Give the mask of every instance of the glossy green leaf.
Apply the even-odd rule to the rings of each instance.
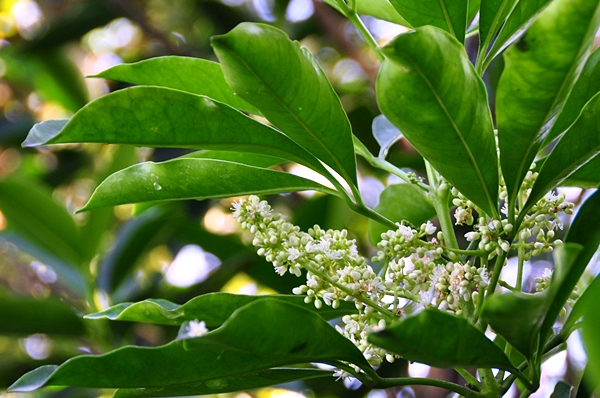
[[[565,329],[569,330],[584,316],[586,309],[597,304],[594,303],[595,292],[600,289],[600,277],[596,276],[594,279],[577,300],[570,313],[564,325]]]
[[[597,155],[581,167],[563,181],[561,185],[566,186],[576,186],[584,188],[597,188],[600,184],[600,155]]]
[[[480,44],[479,57],[485,56],[488,48],[493,39],[504,23],[510,13],[519,1],[517,0],[481,0],[479,22],[479,40]]]
[[[504,23],[485,59],[483,63],[487,65],[498,55],[522,35],[535,19],[535,18],[552,0],[529,0],[527,1],[518,1],[511,13]],[[488,41],[492,42],[489,34],[488,34]]]
[[[558,252],[554,274],[549,289],[541,293],[532,294],[517,292],[512,292],[501,294],[494,294],[486,299],[481,316],[492,328],[496,333],[500,335],[527,358],[530,359],[544,343],[560,311],[573,288],[572,281],[577,281],[579,277],[574,275],[578,257],[582,246],[565,244]]]
[[[161,87],[135,87],[115,92],[95,100],[83,108],[69,121],[48,121],[37,124],[33,127],[23,145],[34,146],[46,144],[90,142],[125,144],[149,147],[167,147],[201,149],[217,149],[240,152],[248,152],[280,157],[306,166],[327,175],[327,171],[317,159],[280,132],[257,121],[228,106],[205,97]]]
[[[201,150],[182,156],[182,158],[210,159],[223,160],[258,167],[267,168],[289,162],[285,159],[273,156],[252,153],[236,152],[213,150]]]
[[[221,379],[266,369],[294,364],[342,360],[365,367],[369,365],[359,350],[317,314],[298,306],[277,301],[257,300],[236,311],[225,324],[201,337],[175,341],[167,345],[155,348],[143,347],[124,347],[103,355],[94,356],[86,355],[73,358],[58,367],[41,367],[25,375],[9,387],[9,391],[20,392],[32,391],[45,386],[58,385],[99,388],[148,388]]]
[[[214,199],[253,194],[269,194],[310,190],[314,190],[336,195],[337,192],[312,181],[284,172],[245,165],[226,161],[207,159],[190,159],[182,158],[161,163],[147,162],[129,167],[110,176],[95,190],[88,202],[79,212],[107,206],[154,201],[193,199],[200,200],[209,198]]]
[[[594,387],[600,386],[600,339],[598,339],[598,333],[600,330],[600,313],[598,310],[598,304],[600,301],[600,284],[596,284],[593,289],[589,294],[590,298],[584,311],[584,323],[582,333],[582,337],[588,358],[588,362],[586,367],[585,376],[587,376],[586,384],[591,387],[590,393],[594,392]]]
[[[548,144],[557,137],[568,129],[571,124],[579,117],[586,103],[600,91],[600,51],[596,50],[589,57],[580,75],[566,101],[562,110],[552,128],[547,136],[544,144]]]
[[[66,303],[53,298],[48,298],[43,300],[26,297],[0,297],[0,334],[15,334],[24,336],[36,333],[43,333],[60,335],[79,336],[85,334],[85,328],[81,317]]]
[[[600,4],[595,0],[555,0],[540,16],[527,32],[523,38],[505,54],[505,68],[499,83],[496,103],[501,165],[508,192],[508,209],[514,207],[516,196],[522,181],[560,111],[590,52],[594,36],[600,23]]]
[[[204,321],[207,327],[211,329],[221,326],[231,315],[234,311],[256,300],[276,300],[300,306],[316,313],[326,320],[334,319],[347,314],[356,313],[356,308],[352,302],[341,302],[337,309],[326,306],[318,310],[312,305],[304,304],[304,296],[287,295],[254,296],[238,295],[227,293],[209,293],[195,298],[180,306],[164,299],[149,299],[135,303],[121,303],[97,313],[86,315],[86,319],[107,319],[119,321],[130,321],[169,325],[181,325],[184,321],[199,320]]]
[[[98,77],[125,82],[133,84],[165,87],[205,96],[250,113],[259,114],[255,108],[234,94],[233,90],[226,82],[219,64],[208,60],[196,58],[176,56],[164,56],[141,61],[136,63],[116,65],[92,77]]]
[[[551,398],[570,398],[571,396],[571,392],[573,389],[573,387],[565,382],[559,381],[556,385],[553,392],[550,397]]]
[[[531,358],[538,346],[540,337],[539,332],[541,328],[548,308],[549,302],[547,295],[542,293],[530,294],[518,292],[512,292],[501,294],[495,294],[487,298],[484,305],[481,316],[491,327],[496,333],[500,335],[527,358]]]
[[[60,205],[54,201],[51,191],[40,182],[22,175],[13,175],[0,181],[0,208],[8,223],[8,228],[32,243],[55,256],[71,264],[78,265],[81,256],[79,252],[80,238],[79,231],[72,217],[64,206]]]
[[[382,193],[379,200],[379,203],[374,210],[395,222],[400,222],[405,220],[418,227],[423,223],[435,216],[435,210],[425,195],[412,185],[406,184],[395,184],[387,187]],[[373,221],[369,221],[369,237],[373,243],[379,242],[381,238],[381,234],[388,230],[386,227]]]
[[[380,107],[387,118],[395,124],[414,147],[455,187],[489,215],[496,215],[498,183],[497,156],[490,111],[487,105],[487,94],[483,83],[475,71],[462,45],[445,32],[433,27],[424,27],[399,36],[383,49],[386,56],[377,81],[377,96]]]
[[[331,377],[333,372],[318,369],[300,368],[274,368],[235,376],[216,379],[158,388],[120,389],[115,392],[112,398],[130,398],[157,397],[190,396],[216,394],[261,388],[295,381],[304,380],[322,377]]]
[[[220,61],[226,80],[239,96],[256,107],[274,125],[296,142],[336,171],[347,181],[356,185],[356,164],[352,140],[351,126],[338,97],[317,62],[307,49],[300,47],[299,43],[290,41],[286,34],[277,28],[262,24],[242,23],[225,35],[213,37],[211,43]]]
[[[416,28],[428,25],[435,26],[448,32],[462,43],[464,43],[466,29],[468,8],[468,1],[443,0],[389,0],[401,16],[408,21],[411,26]]]
[[[540,199],[553,188],[562,184],[564,180],[600,153],[600,92],[588,102],[575,123],[565,132],[543,164],[522,212],[526,212]]]
[[[389,0],[356,0],[357,8],[357,12],[360,14],[366,15],[391,22],[408,27],[412,27],[396,10]]]
[[[414,316],[409,317],[394,324],[382,331],[370,334],[367,339],[371,343],[400,355],[407,360],[444,368],[462,367],[471,368],[491,367],[509,370],[514,369],[508,358],[497,345],[492,342],[479,330],[465,319],[439,310],[426,309]]]

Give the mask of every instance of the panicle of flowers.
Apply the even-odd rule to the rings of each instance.
[[[338,329],[354,342],[371,364],[380,364],[383,358],[392,358],[387,352],[368,343],[365,338],[372,329],[371,322],[379,322],[380,316],[372,311],[373,307],[364,305],[363,299],[382,307],[387,306],[382,302],[385,292],[385,287],[380,278],[358,252],[355,241],[347,238],[347,231],[324,230],[317,225],[305,232],[282,218],[280,214],[273,212],[271,206],[254,195],[233,204],[234,216],[243,228],[255,235],[252,243],[257,249],[257,253],[273,264],[277,273],[283,275],[288,271],[299,277],[303,268],[307,271],[306,283],[293,289],[293,294],[306,294],[305,303],[313,302],[316,308],[321,308],[323,303],[336,309],[342,300],[355,300],[359,315],[343,318],[346,327]]]
[[[452,201],[453,205],[456,206],[454,216],[456,221],[455,225],[472,225],[474,221],[473,212],[478,210],[477,209],[473,202],[469,200],[463,195],[454,187],[451,188],[451,193],[454,197]]]
[[[554,271],[549,269],[550,268],[545,268],[541,277],[537,277],[534,279],[535,283],[535,288],[537,293],[543,292],[549,289],[552,279]],[[560,312],[559,317],[565,318],[567,314],[567,309],[572,308],[577,300],[580,296],[580,291],[578,286],[575,286],[569,297]]]
[[[511,243],[504,238],[513,230],[513,225],[509,223],[507,219],[497,220],[499,219],[487,219],[483,217],[479,217],[478,221],[474,226],[472,231],[465,234],[466,240],[470,242],[478,241],[478,249],[483,250],[488,253],[488,259],[490,259],[505,252],[509,252],[511,247]]]

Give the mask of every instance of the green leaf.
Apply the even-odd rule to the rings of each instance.
[[[560,185],[568,177],[600,153],[600,92],[588,102],[575,123],[565,132],[543,164],[529,196],[528,200],[521,212],[524,214],[540,199],[553,188]]]
[[[597,188],[600,184],[600,155],[596,155],[593,159],[589,160],[586,164],[581,167],[563,181],[561,185],[566,186],[576,186],[584,188]]]
[[[230,377],[163,387],[159,388],[123,389],[117,390],[112,398],[130,398],[157,397],[190,396],[217,394],[261,388],[295,381],[304,380],[322,377],[331,377],[333,372],[318,369],[300,368],[274,368]]]
[[[508,16],[519,1],[517,0],[481,0],[479,23],[480,48],[478,57],[484,57],[489,46],[496,34],[503,25]]]
[[[587,303],[584,313],[584,324],[582,332],[582,337],[588,359],[585,372],[587,377],[585,384],[592,388],[588,390],[592,393],[600,383],[600,341],[598,338],[598,331],[600,331],[600,313],[597,307],[600,300],[600,284],[595,284],[593,291],[589,292],[590,299]]]
[[[236,311],[225,324],[201,337],[175,341],[167,345],[155,348],[127,346],[99,356],[85,355],[70,359],[59,367],[41,367],[21,377],[8,390],[16,392],[27,392],[46,386],[56,385],[97,388],[148,388],[221,379],[286,365],[316,362],[328,362],[340,360],[356,364],[365,368],[369,366],[362,354],[352,343],[341,335],[324,320],[313,312],[298,306],[273,300],[257,300]]]
[[[596,93],[600,92],[600,51],[596,50],[588,59],[580,75],[567,99],[559,116],[546,138],[544,145],[549,143],[569,128],[570,125],[579,117],[582,110],[586,104]]]
[[[494,294],[486,299],[481,315],[482,319],[486,321],[496,333],[500,335],[509,343],[527,358],[531,358],[539,345],[540,331],[549,305],[549,301],[547,293],[542,293],[530,294],[518,292],[510,292],[502,294]]]
[[[42,249],[71,264],[78,265],[81,257],[79,252],[80,238],[78,227],[65,207],[55,202],[49,189],[40,182],[21,175],[12,175],[0,181],[0,209],[8,221],[8,228]]]
[[[408,21],[412,27],[418,28],[427,25],[435,26],[449,33],[460,41],[459,42],[464,43],[466,29],[468,8],[468,1],[440,0],[389,0],[401,16]]]
[[[380,196],[379,203],[374,210],[391,220],[395,222],[399,222],[405,220],[418,227],[423,223],[435,216],[435,210],[425,195],[414,186],[407,184],[395,184],[387,187]],[[385,226],[370,220],[369,223],[369,236],[371,241],[376,244],[381,238],[381,234],[388,230]]]
[[[370,16],[407,27],[412,27],[396,10],[389,0],[356,0],[357,8],[357,13]]]
[[[559,381],[556,385],[554,390],[550,398],[570,398],[573,387],[565,382]]]
[[[258,110],[234,94],[233,89],[226,83],[220,64],[203,59],[177,56],[164,56],[141,61],[136,63],[116,65],[92,77],[98,77],[125,82],[133,84],[165,87],[205,96],[239,109],[249,113],[258,114]]]
[[[492,60],[522,35],[534,20],[537,15],[552,1],[550,0],[530,0],[526,1],[518,1],[508,18],[502,27],[492,46],[483,62],[484,65],[488,65]],[[492,35],[488,34],[487,39],[491,42]]]
[[[287,137],[276,130],[254,120],[227,105],[214,101],[209,98],[161,87],[135,87],[115,92],[95,100],[83,108],[69,121],[50,121],[39,123],[33,127],[23,145],[34,146],[46,144],[90,142],[125,144],[149,147],[167,147],[201,149],[217,149],[240,152],[248,152],[279,157],[302,164],[325,175],[329,174],[317,159]]]
[[[154,201],[193,199],[201,200],[210,198],[214,199],[253,194],[270,194],[308,190],[315,190],[330,194],[337,195],[337,192],[312,181],[284,172],[250,166],[226,161],[207,159],[191,159],[181,158],[161,163],[147,162],[129,167],[110,176],[98,186],[85,206],[77,212],[108,206]]]
[[[182,156],[182,158],[209,159],[222,160],[254,166],[256,167],[267,168],[289,162],[285,159],[273,156],[251,153],[235,152],[216,150],[201,150]]]
[[[82,320],[68,304],[53,298],[47,298],[43,300],[20,297],[0,297],[0,334],[8,334],[27,335],[37,333],[44,333],[56,335],[80,336],[85,334],[85,328]]]
[[[393,144],[403,138],[401,131],[395,126],[383,115],[379,115],[373,119],[372,127],[373,135],[380,147],[378,158],[385,159],[389,150]]]
[[[531,359],[538,352],[540,345],[544,344],[555,321],[574,286],[573,281],[577,282],[579,278],[574,267],[577,263],[578,256],[581,250],[581,245],[566,244],[558,251],[555,269],[550,287],[545,292],[532,294],[517,292],[511,292],[503,294],[494,294],[486,299],[481,316],[492,328],[496,333],[500,335],[527,358]]]
[[[317,62],[307,49],[300,47],[299,43],[290,41],[286,34],[277,28],[262,24],[242,23],[225,35],[213,37],[211,43],[221,63],[226,80],[238,95],[256,107],[274,125],[296,142],[332,168],[350,183],[356,185],[356,164],[352,140],[351,126],[338,97]]]
[[[575,325],[575,323],[581,319],[585,313],[586,309],[590,307],[595,305],[594,298],[595,292],[600,289],[600,277],[596,276],[590,284],[576,301],[564,325],[564,329],[569,330]]]
[[[164,299],[149,299],[135,303],[122,303],[97,313],[86,315],[85,319],[109,319],[115,321],[130,321],[169,325],[180,325],[186,321],[197,320],[204,321],[207,327],[211,329],[221,326],[231,315],[234,311],[257,300],[275,300],[297,305],[305,308],[316,313],[326,320],[333,319],[356,312],[354,304],[350,302],[341,302],[337,309],[326,306],[319,310],[312,305],[304,305],[304,296],[288,295],[251,296],[224,293],[209,293],[193,299],[182,305],[178,305]]]
[[[377,81],[377,97],[381,108],[386,117],[395,124],[414,147],[455,187],[489,215],[496,215],[498,183],[497,156],[490,111],[487,105],[487,94],[483,83],[475,71],[462,45],[445,32],[433,27],[424,27],[399,36],[383,49],[386,56]]]
[[[540,16],[527,32],[523,38],[505,54],[505,68],[499,83],[497,95],[497,115],[501,165],[508,192],[508,208],[513,209],[521,183],[561,109],[590,52],[594,36],[600,23],[600,6],[597,1],[587,0],[555,0]]]
[[[465,319],[439,310],[426,309],[415,316],[411,316],[394,324],[382,331],[370,334],[367,339],[371,343],[400,355],[407,360],[423,363],[432,366],[444,368],[462,367],[473,368],[491,367],[509,370],[514,369],[508,358],[497,345],[492,342],[480,331]]]

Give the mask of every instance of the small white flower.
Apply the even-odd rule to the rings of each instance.
[[[300,256],[301,254],[299,250],[298,249],[293,247],[288,249],[288,261],[293,261],[297,260]]]
[[[481,236],[480,233],[473,231],[469,232],[468,232],[464,235],[467,241],[471,242],[480,239]]]
[[[429,221],[427,221],[425,229],[425,231],[427,235],[431,235],[435,233],[436,231],[436,227]]]
[[[199,337],[209,332],[204,321],[192,320],[184,327],[184,331],[180,334],[179,338],[183,339]]]

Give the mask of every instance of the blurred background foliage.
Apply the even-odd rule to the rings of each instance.
[[[159,326],[82,320],[81,316],[124,301],[163,298],[180,304],[200,294],[221,291],[247,294],[288,293],[300,282],[293,276],[278,277],[271,266],[256,255],[230,214],[231,200],[173,203],[109,208],[73,215],[87,200],[96,186],[112,172],[144,160],[163,161],[186,153],[182,150],[138,148],[91,144],[79,145],[58,145],[41,149],[21,149],[20,144],[33,124],[42,120],[67,118],[91,100],[126,86],[96,78],[83,78],[123,62],[134,62],[157,56],[178,55],[217,60],[209,44],[210,36],[225,33],[242,21],[264,22],[276,26],[311,50],[330,79],[348,114],[355,133],[375,155],[381,150],[372,133],[373,119],[379,114],[373,90],[379,64],[353,26],[328,5],[315,0],[0,0],[0,391],[27,371],[46,363],[58,364],[73,356],[88,353],[101,353],[126,344],[160,345],[176,337],[177,329]],[[368,220],[348,210],[337,198],[302,192],[268,198],[276,209],[305,230],[316,223],[325,228],[347,228],[356,239],[363,254],[370,256],[374,250],[367,236]],[[326,396],[361,397],[367,393],[356,386],[349,390],[342,382],[319,379],[284,387],[230,395],[235,397]],[[368,206],[375,207],[384,188],[396,181],[359,161],[360,187]],[[397,166],[423,174],[422,158],[403,139],[392,146],[387,159]],[[401,26],[366,16],[365,22],[381,45],[405,30]],[[56,388],[34,393],[42,397],[100,396],[103,392]],[[407,363],[383,364],[382,376],[406,376]],[[487,82],[493,93],[502,64],[492,65]],[[369,396],[414,396],[408,389],[388,392],[371,392]],[[292,172],[306,176],[306,170],[294,165],[286,165]],[[417,395],[434,397],[434,391],[417,391]],[[475,40],[466,46],[476,52]],[[432,377],[454,377],[451,373]],[[562,372],[572,372],[571,365]]]

